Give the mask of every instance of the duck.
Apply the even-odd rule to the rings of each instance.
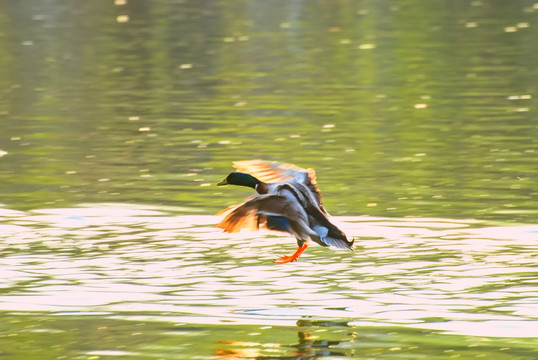
[[[221,211],[217,215],[223,216],[222,221],[216,225],[228,233],[234,233],[246,229],[255,230],[264,229],[291,234],[296,238],[298,249],[291,255],[287,255],[276,258],[275,263],[283,264],[296,261],[312,241],[322,246],[348,250],[354,250],[354,239],[348,240],[344,232],[331,222],[330,217],[322,202],[321,193],[317,185],[315,171],[311,169],[304,169],[292,164],[273,161],[257,160],[234,161],[233,166],[236,171],[232,172],[223,180],[219,182],[216,186],[232,185],[249,187],[255,190],[257,194],[246,199],[243,203],[231,206]]]

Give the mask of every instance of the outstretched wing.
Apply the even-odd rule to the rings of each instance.
[[[286,181],[304,173],[305,170],[291,164],[276,162],[269,162],[262,160],[245,160],[234,162],[233,165],[237,170],[237,171],[247,173],[266,183]]]
[[[234,162],[233,165],[237,170],[237,171],[247,173],[266,183],[278,182],[292,180],[304,184],[313,195],[315,197],[318,207],[319,205],[325,213],[325,211],[322,205],[321,194],[316,181],[316,175],[314,169],[303,169],[291,164],[276,162],[270,162],[262,160],[245,160]]]
[[[249,198],[248,200],[241,204],[230,207],[218,213],[218,215],[224,215],[224,219],[216,226],[230,233],[237,232],[243,229],[258,230],[259,228],[287,232],[304,239],[308,238],[310,234],[304,213],[299,207],[297,203],[284,196],[278,195],[262,195]]]

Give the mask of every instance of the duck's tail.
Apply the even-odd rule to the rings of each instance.
[[[350,250],[354,250],[354,238],[350,242],[347,238],[344,233],[337,228],[330,228],[320,225],[315,225],[314,228],[315,233],[319,236],[319,241],[313,237],[313,240],[323,246],[328,246],[333,247],[339,249]]]

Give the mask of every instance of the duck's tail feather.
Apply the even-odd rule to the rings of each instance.
[[[334,231],[330,231],[327,227],[320,225],[315,225],[314,230],[319,236],[320,245],[325,246],[330,246],[339,249],[352,250],[354,241],[355,240],[349,241],[344,234],[340,231],[338,232]],[[318,243],[317,239],[313,239]]]
[[[349,250],[353,250],[354,248],[353,246],[354,240],[350,241],[342,239],[337,239],[330,237],[325,237],[320,239],[328,246],[330,246],[339,249]]]

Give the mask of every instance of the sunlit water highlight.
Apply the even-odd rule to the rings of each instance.
[[[356,238],[357,251],[348,253],[312,245],[298,262],[282,265],[272,264],[277,255],[294,251],[295,244],[293,238],[266,233],[241,233],[233,236],[213,227],[218,219],[212,216],[178,215],[171,209],[104,204],[61,209],[44,209],[25,212],[0,209],[2,241],[0,273],[0,311],[9,317],[17,315],[65,318],[86,316],[142,323],[167,323],[176,331],[191,333],[187,324],[195,324],[205,331],[219,331],[221,324],[271,329],[302,326],[306,323],[346,329],[338,341],[349,338],[348,333],[367,327],[373,329],[398,327],[414,331],[432,330],[440,333],[470,336],[511,338],[534,338],[538,327],[538,292],[536,264],[538,225],[512,226],[490,226],[475,220],[462,220],[415,218],[396,219],[364,217],[340,217],[336,219],[349,235]],[[130,356],[129,352],[109,353],[93,348],[99,356]],[[47,326],[41,329],[33,327],[33,331],[51,331]],[[345,345],[351,349],[361,345],[356,343]]]

